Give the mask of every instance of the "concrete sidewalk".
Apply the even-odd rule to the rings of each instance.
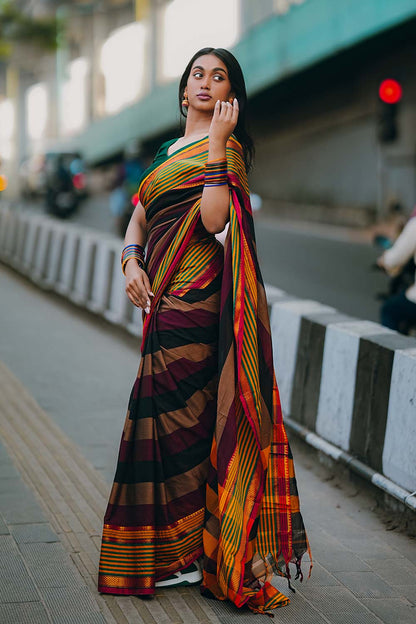
[[[11,623],[130,622],[152,624],[259,622],[260,617],[223,603],[202,599],[197,588],[161,590],[153,600],[98,595],[95,587],[102,520],[112,478],[127,399],[126,389],[133,383],[138,363],[138,344],[132,338],[129,344],[93,318],[43,292],[0,266],[0,290],[3,296],[0,311],[0,403],[0,436],[5,446],[0,447],[0,547],[2,559],[0,593],[0,622]],[[416,541],[385,524],[373,497],[358,485],[340,478],[317,461],[314,452],[298,441],[292,440],[302,510],[315,562],[311,579],[293,583],[297,594],[290,592],[284,579],[275,580],[280,590],[291,598],[290,605],[275,612],[275,620],[289,623],[326,624],[410,624],[416,621]]]

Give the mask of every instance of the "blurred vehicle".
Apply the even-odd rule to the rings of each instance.
[[[76,211],[80,203],[87,195],[87,188],[85,166],[81,156],[78,152],[49,152],[45,154],[45,196],[46,208],[48,212],[62,218],[68,217]]]
[[[19,168],[19,187],[21,196],[26,199],[33,199],[43,196],[45,192],[45,155],[39,153],[23,159]]]

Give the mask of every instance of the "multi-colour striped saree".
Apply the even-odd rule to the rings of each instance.
[[[170,143],[164,144],[140,185],[139,195],[146,212],[148,231],[146,267],[154,295],[150,315],[144,315],[142,357],[129,402],[115,479],[105,517],[99,575],[99,592],[142,595],[155,593],[155,583],[204,556],[202,593],[262,612],[289,603],[289,599],[269,583],[272,570],[290,579],[289,562],[295,563],[302,579],[300,560],[309,547],[300,511],[293,461],[282,419],[279,395],[273,368],[270,327],[265,292],[257,258],[253,222],[241,145],[233,136],[227,143],[227,160],[230,195],[230,221],[224,247],[203,226],[199,210],[208,151],[208,137],[167,155]]]

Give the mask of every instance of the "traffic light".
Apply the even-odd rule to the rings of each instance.
[[[377,125],[377,130],[378,138],[381,143],[387,143],[394,142],[398,137],[397,117],[398,113],[399,105],[402,95],[402,88],[399,82],[393,79],[386,79],[381,82],[379,89],[379,105]]]

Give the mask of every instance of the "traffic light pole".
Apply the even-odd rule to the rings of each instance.
[[[384,159],[384,153],[382,145],[380,142],[377,142],[377,216],[379,219],[383,217],[385,212],[384,200],[385,192],[385,185],[386,171]]]
[[[379,219],[385,216],[385,198],[386,184],[387,164],[383,145],[387,143],[391,144],[397,141],[398,137],[398,128],[397,119],[399,107],[399,103],[402,97],[402,85],[396,80],[391,78],[387,78],[380,83],[378,95],[379,96],[378,103],[376,124],[377,122],[377,215]]]

